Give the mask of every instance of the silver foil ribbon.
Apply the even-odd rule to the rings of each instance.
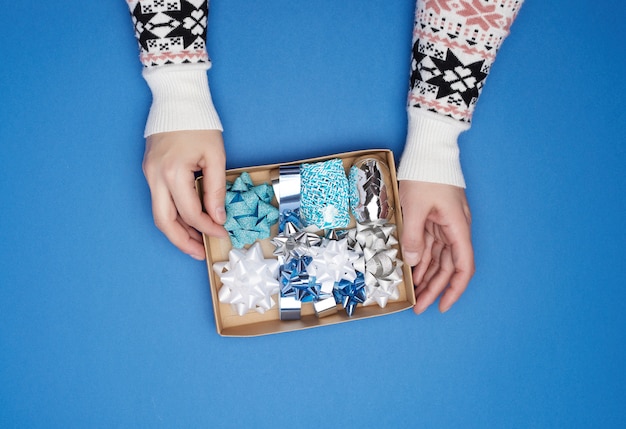
[[[297,300],[295,296],[284,296],[280,293],[279,296],[278,301],[280,313],[280,320],[286,321],[287,320],[299,320],[301,317],[301,313],[302,301]]]
[[[357,222],[362,223],[385,221],[390,219],[393,214],[393,207],[391,201],[392,190],[390,181],[391,177],[388,166],[382,161],[376,158],[367,157],[356,160],[350,170],[349,178],[351,191],[351,197],[350,202],[352,212]]]
[[[284,266],[286,262],[294,253],[303,256],[309,244],[306,236],[296,238],[297,226],[290,222],[282,223],[285,216],[298,214],[300,205],[300,165],[295,165],[279,166],[279,177],[272,181],[276,198],[279,204],[280,221],[279,226],[279,235],[271,240],[275,247],[274,253],[278,258],[280,265],[281,281],[284,275]],[[294,294],[286,294],[281,286],[278,300],[280,320],[300,320],[302,302],[296,298]]]
[[[300,195],[301,191],[300,166],[298,165],[279,166],[279,174],[278,183],[273,182],[274,190],[279,206],[279,212],[291,211],[292,212],[300,208]]]
[[[310,279],[305,267],[310,260],[311,248],[318,245],[321,241],[320,237],[315,234],[302,229],[298,218],[299,214],[301,197],[301,178],[299,165],[289,165],[279,167],[279,177],[273,181],[274,192],[279,203],[280,220],[279,229],[279,235],[271,240],[275,247],[274,253],[278,258],[281,268],[281,285],[278,302],[280,316],[280,320],[297,320],[301,318],[301,311],[303,295],[309,300],[313,297],[313,306],[318,317],[329,315],[336,311],[335,301],[332,292],[321,291],[313,276]],[[290,263],[295,260],[299,261],[298,268],[294,270]]]

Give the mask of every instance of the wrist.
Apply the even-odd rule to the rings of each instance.
[[[170,65],[145,69],[143,75],[151,90],[153,98],[144,133],[146,137],[153,134],[162,132],[186,130],[203,130],[212,129],[223,130],[219,117],[212,101],[206,72],[207,66],[203,64],[195,65]]]
[[[469,128],[469,124],[463,123],[436,113],[416,108],[409,108],[408,113],[409,118],[406,142],[398,170],[398,180],[412,180],[447,184],[465,188],[465,183],[461,167],[459,149],[457,141],[459,134]]]

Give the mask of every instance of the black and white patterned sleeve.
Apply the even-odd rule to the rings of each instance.
[[[211,66],[206,47],[208,16],[208,0],[127,0],[140,52],[140,60],[144,67],[143,75],[153,93],[153,100],[146,126],[145,135],[169,131],[207,129],[222,129],[221,123],[213,105],[208,83],[206,72]]]
[[[210,63],[206,48],[206,40],[208,16],[208,3],[204,0],[145,0],[141,1],[127,1],[131,14],[140,51],[140,59],[145,68],[169,64],[202,63]]]

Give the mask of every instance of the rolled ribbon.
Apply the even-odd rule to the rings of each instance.
[[[301,181],[299,165],[279,166],[277,178],[272,181],[279,204],[279,235],[272,240],[275,247],[274,254],[278,256],[280,263],[281,288],[279,296],[279,311],[281,320],[296,320],[301,318],[301,308],[303,300],[316,300],[319,296],[319,285],[315,283],[314,277],[310,277],[306,271],[306,266],[310,260],[309,249],[319,241],[319,237],[301,231],[303,225],[300,219]]]
[[[332,159],[324,162],[302,164],[300,169],[301,179],[301,190],[300,213],[305,226],[314,225],[320,229],[345,228],[350,224],[349,205],[349,186],[342,161],[338,159]]]
[[[273,182],[274,189],[279,205],[280,218],[279,219],[279,234],[283,231],[286,222],[291,222],[299,228],[303,227],[300,217],[300,197],[301,188],[300,165],[288,165],[286,166],[280,166],[278,179]]]
[[[350,194],[350,203],[352,212],[358,223],[379,222],[384,222],[390,219],[393,213],[393,207],[390,200],[392,191],[391,184],[391,178],[387,164],[377,158],[369,157],[364,157],[356,160],[350,170],[349,176]]]

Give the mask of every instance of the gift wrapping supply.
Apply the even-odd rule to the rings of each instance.
[[[271,295],[277,294],[280,320],[293,320],[301,318],[302,302],[312,302],[316,315],[322,317],[335,313],[338,304],[343,306],[348,316],[352,316],[358,305],[377,303],[380,307],[399,296],[398,286],[402,281],[401,262],[397,257],[398,250],[391,247],[398,243],[394,236],[395,225],[386,224],[393,211],[388,198],[388,170],[386,164],[376,158],[366,157],[355,161],[347,178],[341,159],[309,164],[280,166],[278,178],[273,180],[273,188],[266,184],[255,186],[248,173],[243,173],[232,183],[227,185],[227,225],[233,246],[227,263],[214,263],[214,271],[219,275],[223,285],[219,293],[220,301],[231,305],[240,316],[250,311],[265,312],[276,304]],[[265,260],[256,240],[269,237],[270,226],[279,221],[279,234],[272,238],[277,259]],[[356,228],[347,231],[339,229],[349,225],[350,208],[357,221]],[[312,225],[326,231],[323,238],[309,231],[304,225]],[[278,210],[270,203],[275,194],[279,205]],[[251,243],[255,243],[247,252],[238,248]]]

